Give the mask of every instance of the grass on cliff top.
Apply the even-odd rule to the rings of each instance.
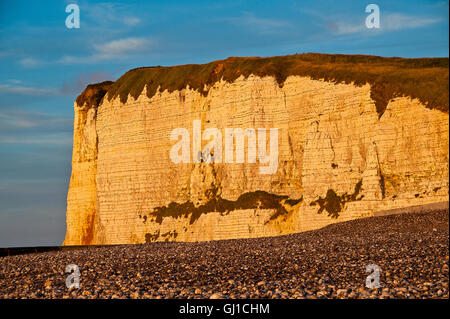
[[[89,84],[83,92],[77,97],[76,102],[79,106],[83,106],[86,102],[88,108],[93,107],[97,107],[111,86],[115,82],[109,81],[105,81],[100,83],[94,84]]]
[[[288,76],[293,75],[304,76],[339,83],[353,83],[359,86],[368,83],[372,85],[371,96],[375,103],[380,117],[383,113],[390,99],[399,96],[409,96],[413,98],[417,98],[430,109],[438,109],[447,113],[449,109],[449,58],[423,58],[415,59],[397,58],[357,55],[333,55],[308,53],[264,58],[254,57],[231,57],[227,59],[204,64],[193,64],[168,67],[146,67],[134,69],[127,72],[108,88],[108,99],[110,100],[118,96],[123,103],[127,101],[128,93],[136,99],[147,84],[147,96],[152,97],[158,89],[162,92],[166,89],[170,92],[183,89],[188,85],[206,95],[210,86],[222,78],[228,82],[232,82],[242,75],[247,78],[251,73],[258,76],[273,76],[281,87]]]

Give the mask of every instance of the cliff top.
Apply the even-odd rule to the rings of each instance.
[[[304,76],[339,83],[353,83],[359,86],[367,83],[371,85],[371,97],[375,102],[379,117],[383,114],[390,99],[399,96],[409,96],[413,98],[417,98],[430,109],[437,109],[449,113],[449,58],[392,58],[362,55],[339,55],[308,53],[264,58],[256,57],[233,57],[204,64],[193,64],[165,67],[143,67],[130,70],[113,83],[107,82],[88,86],[84,92],[77,98],[77,103],[81,105],[87,102],[89,106],[98,106],[106,92],[109,100],[119,96],[121,101],[125,103],[129,94],[135,98],[140,95],[145,85],[147,85],[147,96],[152,97],[159,88],[161,92],[167,89],[170,92],[183,89],[188,85],[206,96],[210,86],[221,79],[231,83],[242,75],[247,78],[251,73],[258,76],[273,76],[281,87],[288,76],[293,75]]]
[[[97,107],[111,86],[115,82],[109,81],[104,81],[104,82],[93,84],[89,84],[83,92],[77,97],[76,101],[79,106],[83,106],[86,102],[88,108],[93,106]]]

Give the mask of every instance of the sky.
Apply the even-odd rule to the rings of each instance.
[[[204,63],[233,56],[269,56],[311,52],[411,57],[449,57],[449,1],[380,1],[376,0],[364,1],[169,1],[66,1],[0,0],[0,247],[61,245],[65,234],[65,216],[67,192],[70,178],[73,124],[73,102],[87,84],[116,79],[131,68],[158,65],[166,66],[190,63]],[[365,22],[367,15],[366,6],[372,3],[378,5],[380,12],[380,28],[367,28]],[[65,7],[70,4],[78,4],[80,11],[80,28],[67,28],[65,22],[68,14]]]

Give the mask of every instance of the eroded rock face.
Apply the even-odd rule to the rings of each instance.
[[[419,100],[403,96],[391,100],[380,118],[372,99],[370,85],[339,84],[298,76],[288,76],[281,88],[273,76],[262,77],[251,75],[246,78],[242,76],[231,82],[217,81],[205,95],[188,87],[181,90],[158,92],[149,99],[145,89],[136,100],[131,95],[124,104],[119,97],[110,100],[104,98],[98,107],[90,108],[75,104],[73,167],[68,197],[66,245],[91,244],[139,243],[164,240],[195,241],[270,236],[315,229],[331,223],[369,216],[376,211],[448,200],[449,156],[449,115],[439,110],[426,108]],[[176,143],[169,138],[173,128],[186,128],[192,133],[192,120],[201,120],[203,128],[278,128],[278,168],[275,174],[259,174],[260,163],[173,163],[169,158],[170,149]]]
[[[73,149],[72,168],[72,172],[67,200],[67,227],[66,238],[63,244],[88,244],[92,242],[94,231],[94,224],[97,208],[96,209],[97,191],[95,179],[97,172],[97,153],[98,155],[96,124],[97,109],[79,105],[75,102],[74,107],[75,111]]]

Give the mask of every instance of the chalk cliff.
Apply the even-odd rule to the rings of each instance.
[[[64,245],[135,243],[158,241],[192,241],[271,236],[315,229],[331,223],[369,216],[376,211],[449,200],[448,59],[410,59],[331,55],[306,54],[271,58],[231,58],[202,65],[142,68],[129,71],[115,82],[107,82],[88,86],[75,103],[74,140],[71,178],[67,201],[67,230]],[[259,174],[260,163],[173,163],[170,158],[170,150],[176,142],[169,138],[175,128],[186,128],[192,137],[193,120],[201,120],[202,129],[217,128],[223,132],[225,128],[278,128],[278,166],[275,174]],[[246,160],[249,151],[246,142],[244,151]]]

